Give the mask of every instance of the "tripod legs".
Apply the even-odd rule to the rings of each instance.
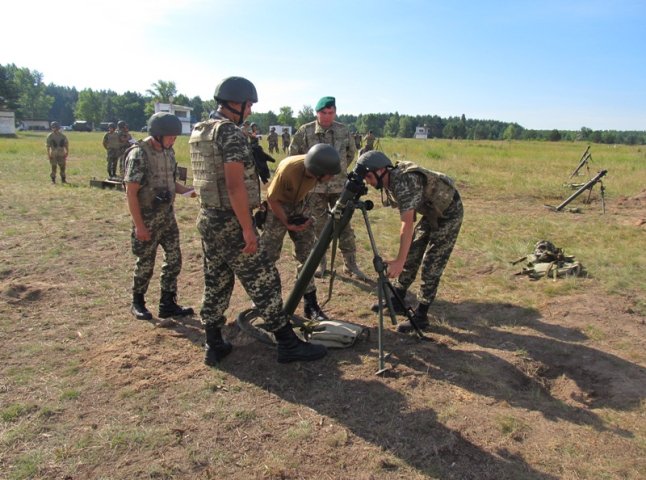
[[[378,375],[382,374],[387,370],[385,366],[385,360],[388,355],[384,354],[383,344],[384,316],[384,305],[386,306],[393,325],[397,325],[395,313],[396,311],[393,305],[392,299],[395,298],[399,301],[401,305],[405,306],[404,300],[399,294],[387,278],[386,273],[387,266],[379,254],[376,245],[368,217],[367,212],[368,208],[364,202],[357,202],[356,207],[360,209],[362,212],[368,235],[373,253],[373,266],[378,275],[378,299],[379,311],[378,336],[379,358],[379,370],[375,373]],[[415,320],[413,310],[409,307],[405,307],[406,315],[410,321],[420,339],[427,339],[418,326]]]

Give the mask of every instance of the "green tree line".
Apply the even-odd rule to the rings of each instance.
[[[213,99],[203,100],[198,96],[191,98],[177,91],[175,82],[160,80],[154,83],[144,94],[130,91],[120,94],[111,90],[84,89],[78,92],[76,88],[44,83],[42,73],[12,64],[0,65],[0,108],[16,111],[17,122],[24,119],[58,121],[64,125],[70,125],[76,120],[85,120],[97,125],[103,122],[125,120],[134,130],[145,126],[147,118],[154,112],[154,103],[158,101],[192,107],[192,123],[206,119],[216,106]],[[364,134],[371,130],[378,137],[412,138],[418,126],[426,127],[429,138],[484,140],[508,140],[581,141],[610,144],[646,144],[646,131],[633,131],[595,130],[585,127],[575,131],[563,130],[537,130],[527,129],[518,124],[494,120],[469,119],[464,116],[443,118],[437,115],[408,115],[395,113],[339,114],[338,120],[348,125],[350,129]],[[267,132],[270,125],[288,125],[296,128],[315,119],[314,108],[305,104],[296,114],[290,106],[281,107],[278,113],[271,111],[251,114],[249,120],[258,124],[261,132]]]

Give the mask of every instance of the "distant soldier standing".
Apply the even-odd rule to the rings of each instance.
[[[363,138],[364,144],[365,142],[365,147],[360,151],[360,155],[374,149],[374,145],[376,138],[373,133],[370,129],[367,135]]]
[[[421,283],[418,296],[419,303],[414,315],[415,322],[419,328],[429,327],[428,314],[429,307],[435,299],[441,277],[454,247],[461,227],[463,216],[463,207],[460,196],[451,179],[442,173],[428,170],[420,167],[411,162],[400,162],[394,166],[386,155],[378,151],[364,153],[356,163],[365,167],[369,172],[365,177],[366,182],[377,189],[385,192],[389,205],[399,210],[401,222],[398,256],[393,260],[386,262],[388,266],[387,273],[389,277],[397,279],[396,290],[399,296],[404,299],[419,270]],[[413,328],[409,320],[398,324],[397,331],[404,333],[410,332]],[[404,314],[404,307],[393,295],[392,302],[397,314]],[[374,304],[372,309],[377,312],[381,306]],[[421,219],[414,225],[416,215],[420,215]]]
[[[347,127],[343,124],[335,121],[336,115],[335,97],[326,96],[320,99],[315,108],[317,119],[300,127],[293,136],[290,148],[290,155],[306,154],[312,146],[321,143],[332,145],[339,153],[341,161],[341,171],[333,180],[325,184],[318,184],[308,198],[308,205],[315,222],[316,234],[319,238],[325,225],[327,217],[327,211],[334,207],[344,187],[347,176],[348,166],[353,162],[356,151],[354,142]],[[356,262],[356,248],[355,235],[350,223],[340,232],[339,241],[339,248],[342,253],[344,261],[344,273],[353,275],[365,282],[369,278],[360,270]],[[327,266],[325,255],[321,262],[317,276],[324,275]]]
[[[60,130],[60,124],[56,121],[52,121],[50,127],[52,131],[46,138],[46,145],[48,157],[50,162],[51,170],[50,175],[52,184],[56,184],[56,178],[57,166],[60,172],[61,182],[66,184],[66,162],[69,152],[69,146],[67,138]]]
[[[126,150],[132,146],[133,142],[132,136],[129,132],[128,124],[125,121],[121,120],[117,124],[117,131],[119,142],[120,153],[119,162],[119,176],[123,178],[124,177],[125,161],[125,154]]]
[[[276,268],[269,260],[265,251],[258,246],[257,232],[253,222],[252,210],[260,206],[260,184],[251,148],[239,126],[251,113],[252,104],[259,101],[255,86],[247,79],[240,77],[228,77],[216,86],[214,97],[219,107],[209,120],[199,123],[194,127],[189,143],[195,188],[199,192],[201,207],[197,224],[202,240],[204,275],[204,296],[200,313],[206,336],[205,363],[211,366],[216,365],[232,351],[233,346],[222,337],[222,328],[226,322],[225,312],[229,306],[235,280],[239,280],[277,341],[278,353],[277,360],[282,363],[320,359],[328,353],[325,347],[301,341],[292,329],[289,316],[283,312],[282,291],[279,274]]]
[[[261,239],[261,245],[266,251],[270,261],[275,264],[279,260],[285,234],[288,233],[294,244],[294,255],[298,262],[297,272],[299,272],[314,247],[316,240],[312,219],[307,216],[308,212],[304,200],[308,193],[319,183],[326,183],[341,171],[339,154],[332,145],[318,144],[310,149],[306,155],[298,155],[287,157],[279,163],[267,193],[269,210]],[[306,318],[319,321],[329,319],[317,304],[315,280],[311,279],[304,293],[304,314]]]
[[[102,143],[107,152],[107,168],[108,178],[111,179],[116,177],[117,163],[121,153],[119,137],[118,133],[116,131],[116,127],[115,123],[111,122],[108,125],[108,132],[104,135]]]
[[[249,128],[247,132],[249,143],[253,149],[254,146],[255,147],[259,146],[260,138],[259,139],[260,134],[257,124],[252,122],[249,127]]]
[[[269,153],[273,153],[274,151],[277,153],[279,152],[278,141],[278,135],[275,130],[275,127],[271,127],[268,136]]]
[[[361,134],[357,131],[354,135],[355,146],[358,152],[362,147],[362,138]]]
[[[132,290],[133,296],[131,312],[137,319],[148,320],[153,317],[146,307],[144,297],[148,289],[153,273],[158,245],[164,250],[164,260],[160,277],[161,295],[159,306],[159,317],[163,318],[193,314],[193,309],[182,307],[176,303],[177,279],[180,273],[182,262],[178,227],[175,216],[173,206],[176,193],[184,194],[193,190],[176,181],[177,167],[173,146],[177,136],[181,134],[182,128],[180,120],[172,114],[160,112],[151,116],[148,122],[148,132],[150,136],[142,140],[126,152],[124,179],[128,206],[133,222],[131,237],[132,251],[136,258]]]
[[[283,127],[283,131],[281,136],[282,140],[282,145],[283,153],[287,153],[289,148],[289,145],[291,140],[291,136],[288,129]]]

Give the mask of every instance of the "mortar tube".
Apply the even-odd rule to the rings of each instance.
[[[356,175],[354,171],[349,175],[339,199],[335,205],[315,245],[303,266],[288,297],[284,303],[283,310],[289,316],[293,315],[318,267],[322,258],[333,239],[334,232],[340,233],[351,220],[355,209],[354,201],[366,192],[362,176]],[[338,216],[338,220],[334,219]]]

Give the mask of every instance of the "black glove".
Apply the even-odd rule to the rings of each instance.
[[[270,177],[270,172],[268,167],[267,162],[275,163],[275,159],[266,153],[264,151],[260,145],[252,145],[252,152],[256,166],[257,171],[259,177],[263,183],[267,183]]]
[[[263,230],[266,220],[268,212],[268,201],[263,201],[260,206],[258,210],[254,214],[254,219],[255,225],[259,230]]]

